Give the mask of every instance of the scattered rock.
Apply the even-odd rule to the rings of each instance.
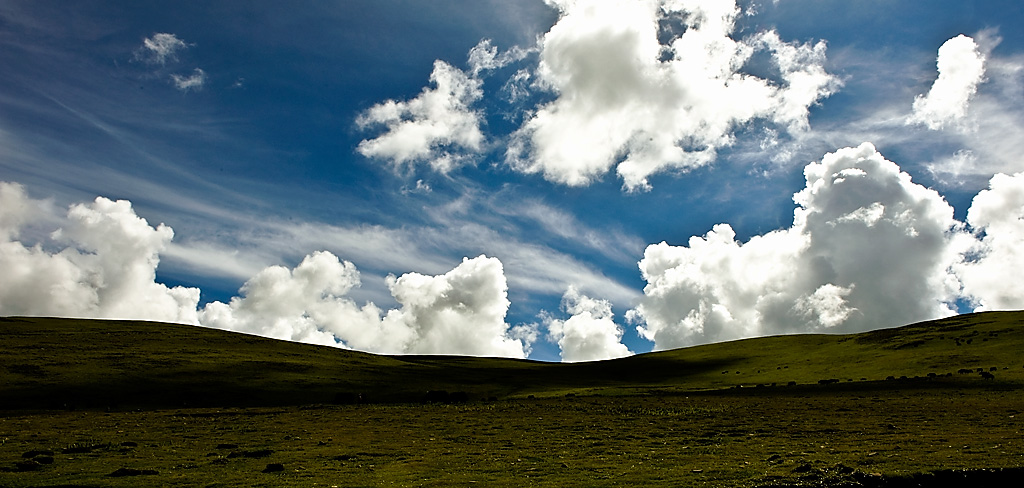
[[[20,461],[15,464],[15,470],[19,472],[34,471],[40,469],[43,465],[32,458],[31,460]]]
[[[144,475],[155,475],[159,474],[156,470],[148,469],[144,469],[126,468],[122,467],[111,473],[107,476],[114,477],[139,476]]]
[[[262,458],[270,456],[275,451],[268,449],[259,449],[261,450],[241,451],[233,451],[226,456],[229,458],[245,457],[243,458]]]
[[[803,476],[799,481],[795,480],[776,479],[766,484],[756,485],[760,488],[793,488],[809,486],[879,488],[938,488],[972,486],[1001,487],[1018,486],[1024,468],[979,469],[957,470],[951,469],[897,476],[887,476],[876,472],[866,473],[837,465],[837,472],[829,472],[823,477],[814,477],[810,474]]]
[[[38,456],[53,456],[55,451],[49,450],[31,450],[22,454],[22,458],[32,458]]]
[[[842,475],[848,475],[852,474],[856,471],[854,468],[840,464],[835,465],[835,471]]]
[[[361,393],[346,392],[340,392],[335,394],[333,401],[334,404],[345,405],[350,405],[362,403],[363,399]]]
[[[283,464],[277,463],[271,463],[266,465],[266,467],[261,471],[264,473],[283,472],[284,468]]]
[[[812,465],[808,463],[804,463],[799,466],[795,467],[792,471],[794,473],[805,473],[809,472],[813,469]]]
[[[9,372],[25,376],[40,378],[47,375],[41,366],[29,364],[16,364],[14,365],[10,365],[6,368]]]
[[[61,450],[61,454],[78,454],[89,453],[96,450],[111,448],[112,444],[72,444]]]
[[[423,399],[423,403],[448,403],[450,400],[450,395],[448,391],[444,390],[428,390]]]

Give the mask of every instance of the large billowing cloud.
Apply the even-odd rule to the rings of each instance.
[[[613,320],[614,316],[610,302],[591,298],[581,294],[575,287],[570,287],[562,298],[562,309],[571,316],[563,321],[546,315],[545,320],[551,340],[558,344],[563,362],[575,362],[611,359],[628,356],[633,353],[621,342],[623,331]]]
[[[913,104],[913,112],[907,122],[924,124],[935,131],[966,117],[969,100],[976,94],[978,84],[983,81],[985,73],[985,58],[979,51],[979,47],[971,37],[960,35],[945,42],[938,50],[937,64],[938,76],[928,93],[917,97]]]
[[[331,253],[323,251],[307,256],[293,271],[281,266],[268,267],[244,284],[241,290],[242,296],[233,298],[229,304],[213,301],[200,312],[200,320],[203,325],[295,341],[339,346],[384,353],[453,354],[489,356],[525,357],[530,344],[524,342],[520,331],[511,330],[504,320],[508,308],[507,287],[500,260],[483,256],[467,260],[444,275],[430,276],[414,273],[388,278],[389,289],[402,307],[384,312],[371,302],[361,307],[345,295],[360,283],[359,273],[351,262],[342,262]]]
[[[379,324],[380,311],[370,304],[362,309],[344,295],[359,284],[359,275],[353,264],[340,261],[331,253],[319,252],[308,256],[292,270],[282,266],[272,266],[264,269],[245,283],[240,290],[241,296],[232,298],[229,304],[214,302],[207,304],[200,313],[200,321],[205,326],[251,333],[263,336],[295,341],[327,345],[338,345],[338,339],[333,330],[350,325],[358,330],[370,325]],[[391,344],[382,336],[379,326],[358,337],[350,337],[353,347],[371,350],[383,349],[396,353],[405,337],[393,336]]]
[[[641,304],[629,313],[629,318],[640,323],[638,331],[660,349],[770,334],[814,331],[853,332],[914,322],[954,314],[953,306],[961,287],[952,270],[970,239],[953,218],[953,210],[938,193],[914,183],[898,166],[882,157],[870,143],[858,147],[841,149],[805,167],[806,187],[793,196],[797,206],[793,226],[738,242],[730,225],[720,224],[703,237],[692,237],[687,246],[672,246],[665,243],[649,246],[639,267],[647,284]]]
[[[614,315],[611,311],[611,303],[604,300],[596,300],[581,294],[574,286],[570,286],[562,298],[562,310],[569,314],[569,318],[562,320],[546,314],[544,320],[548,327],[548,336],[561,350],[562,362],[594,361],[628,356],[634,354],[622,342],[624,330],[613,321]]]
[[[773,30],[740,41],[732,37],[739,10],[735,2],[569,0],[553,2],[561,11],[561,18],[542,39],[537,83],[556,94],[556,100],[540,107],[513,136],[506,157],[513,167],[526,173],[541,173],[546,179],[569,185],[587,185],[614,167],[628,190],[648,189],[648,176],[658,172],[690,169],[713,162],[719,148],[732,144],[734,129],[757,118],[793,131],[807,127],[808,107],[835,90],[839,82],[824,71],[825,44],[784,43]],[[766,53],[776,74],[769,80],[742,71],[757,51]],[[674,23],[682,34],[671,31]],[[668,43],[658,41],[667,34]]]
[[[398,170],[420,163],[425,163],[443,174],[464,163],[468,157],[463,152],[478,152],[483,148],[484,136],[480,129],[482,115],[470,107],[483,96],[480,80],[438,59],[434,64],[430,79],[435,88],[426,88],[414,99],[407,101],[388,100],[372,107],[357,118],[357,125],[364,129],[383,125],[385,132],[375,138],[361,141],[357,149],[364,156],[387,160]],[[479,59],[474,61],[474,71],[496,62],[493,56],[484,56],[477,52]],[[481,52],[490,54],[485,45]]]
[[[160,253],[172,238],[172,230],[162,224],[154,228],[135,214],[129,201],[112,201],[101,197],[89,204],[77,204],[70,207],[63,226],[52,234],[52,241],[60,250],[51,250],[39,244],[29,247],[16,240],[23,225],[43,212],[40,203],[29,199],[20,185],[0,182],[0,268],[5,271],[0,283],[0,315],[37,315],[137,319],[190,323],[197,323],[196,307],[199,299],[199,289],[167,286],[154,282]]]
[[[989,189],[981,191],[974,199],[966,219],[975,232],[980,235],[981,242],[968,257],[967,261],[957,268],[963,282],[965,294],[976,304],[976,310],[1011,309],[1024,309],[1024,285],[1019,276],[1024,267],[1024,173],[1018,173],[1012,176],[997,174],[990,181]]]
[[[472,259],[466,259],[452,271],[440,276],[427,276],[412,272],[389,280],[389,288],[402,307],[388,313],[383,321],[404,324],[415,333],[417,340],[404,352],[419,353],[432,353],[443,352],[461,354],[525,357],[522,343],[508,335],[508,325],[503,321],[509,305],[507,297],[507,286],[501,262],[494,258],[482,256]]]

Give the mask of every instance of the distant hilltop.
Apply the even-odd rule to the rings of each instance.
[[[10,317],[0,319],[0,409],[112,409],[178,407],[270,406],[345,403],[471,402],[529,398],[607,395],[743,394],[805,392],[823,388],[853,388],[866,389],[995,386],[1014,387],[1024,382],[1024,311],[968,314],[896,328],[849,335],[793,335],[758,338],[651,353],[607,361],[567,364],[508,359],[453,356],[388,356],[282,341],[204,327],[137,321]]]

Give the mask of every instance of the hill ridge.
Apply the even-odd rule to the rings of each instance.
[[[565,364],[513,359],[439,355],[391,356],[269,339],[257,336],[195,326],[141,321],[14,317],[0,318],[0,401],[0,408],[114,408],[195,406],[272,406],[358,401],[405,402],[422,400],[428,390],[460,391],[470,400],[575,395],[681,394],[798,385],[817,386],[819,382],[863,384],[901,378],[944,381],[977,386],[1016,385],[1024,380],[1024,360],[1017,355],[1024,343],[1024,311],[969,314],[860,333],[840,335],[810,334],[761,337],[643,354],[606,361]],[[996,377],[994,382],[981,384],[980,369]]]

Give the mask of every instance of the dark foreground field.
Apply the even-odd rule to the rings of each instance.
[[[1024,444],[1019,417],[1024,413],[1024,313],[977,314],[854,336],[788,336],[706,346],[593,364],[565,365],[491,359],[428,357],[384,357],[288,343],[200,328],[147,323],[0,318],[0,474],[0,486],[851,486],[1020,486],[1024,475]],[[449,392],[449,399],[468,401],[423,403],[427,390]]]

